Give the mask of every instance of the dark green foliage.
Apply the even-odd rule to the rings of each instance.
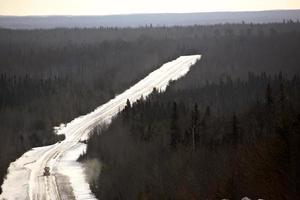
[[[199,142],[199,133],[198,128],[200,125],[199,118],[199,114],[197,102],[196,104],[195,102],[194,109],[192,112],[192,120],[191,118],[192,124],[190,129],[192,133],[191,135],[192,139],[192,142],[193,150],[195,150],[196,146]]]
[[[272,106],[273,102],[272,91],[270,84],[267,85],[266,94],[266,103],[268,107]]]
[[[247,196],[253,199],[296,199],[300,196],[299,191],[300,165],[298,161],[300,140],[299,135],[300,89],[300,80],[298,75],[291,80],[283,78],[286,85],[285,96],[290,106],[282,110],[281,105],[280,81],[277,75],[270,77],[265,81],[265,76],[252,75],[247,82],[228,80],[219,84],[214,84],[214,88],[209,85],[192,90],[174,90],[174,84],[163,94],[152,95],[146,100],[133,104],[134,113],[131,117],[121,120],[126,111],[121,112],[108,129],[99,134],[94,134],[88,142],[88,150],[85,159],[96,158],[103,162],[104,167],[93,190],[100,199],[116,199],[120,196],[124,199],[138,199],[142,196],[151,199],[220,199],[224,198],[237,199]],[[209,99],[215,96],[216,91],[227,88],[225,95],[214,104],[223,107],[234,97],[238,103],[243,104],[243,109],[232,115],[232,110],[223,109],[217,114],[214,106],[200,106],[206,101],[198,101]],[[265,90],[268,84],[273,88],[273,112],[268,114],[269,107],[264,104],[257,104],[254,97],[260,89],[260,99],[265,99]],[[194,149],[192,145],[191,128],[194,124],[199,124],[200,141]],[[175,130],[181,129],[188,136],[181,140],[165,136]],[[187,104],[191,95],[195,98],[196,104]],[[282,118],[288,118],[284,123],[284,135],[278,126],[282,127]],[[174,144],[176,143],[176,148],[168,148],[166,140]],[[143,140],[145,133],[151,140]],[[252,99],[245,103],[244,98]],[[248,91],[251,87],[252,92],[242,93]],[[240,99],[240,93],[245,97]],[[259,83],[264,80],[264,85]],[[199,113],[204,113],[201,118]],[[147,128],[151,126],[151,131]],[[251,79],[255,79],[254,83]]]
[[[232,118],[232,128],[230,136],[231,136],[230,140],[232,141],[232,144],[236,146],[238,143],[239,133],[238,120],[236,114],[234,114]]]
[[[9,164],[28,150],[33,147],[51,144],[62,138],[53,134],[53,127],[69,121],[78,116],[87,113],[124,90],[145,76],[163,63],[173,58],[179,54],[170,41],[161,42],[169,51],[155,47],[161,43],[157,40],[154,44],[153,39],[145,40],[134,39],[126,41],[114,35],[110,40],[108,35],[96,42],[86,35],[96,32],[101,35],[104,30],[92,29],[87,31],[75,29],[65,30],[12,30],[0,29],[0,136],[2,140],[0,147],[0,184],[1,184]],[[86,39],[79,41],[77,33],[81,35],[83,31]],[[64,38],[66,32],[72,35],[73,40]]]
[[[131,104],[128,98],[126,102],[125,110],[128,109],[128,111],[131,107]]]
[[[195,103],[194,108],[192,112],[191,120],[192,122],[192,126],[197,126],[199,122],[199,114],[198,105],[199,104]]]
[[[300,139],[296,135],[300,123],[295,118],[300,107],[292,102],[297,98],[299,87],[299,77],[294,75],[299,73],[300,54],[300,27],[298,23],[292,23],[255,25],[251,24],[233,24],[179,27],[160,27],[120,28],[28,30],[16,30],[0,29],[0,134],[1,138],[0,153],[0,180],[4,177],[9,163],[31,148],[52,143],[60,139],[52,134],[52,127],[90,111],[129,87],[163,63],[183,54],[202,54],[203,58],[191,70],[184,78],[172,84],[162,98],[155,88],[150,100],[141,100],[129,109],[129,104],[124,112],[114,130],[117,134],[104,134],[105,139],[98,145],[98,139],[88,141],[91,149],[88,156],[99,157],[99,151],[103,152],[99,158],[106,163],[103,170],[107,170],[99,181],[111,189],[104,190],[103,195],[113,194],[123,198],[133,199],[137,196],[151,196],[155,192],[157,200],[174,195],[189,195],[187,199],[205,199],[198,196],[209,191],[208,199],[214,195],[223,197],[230,193],[232,186],[227,177],[232,175],[231,168],[227,160],[231,154],[227,140],[232,130],[232,113],[236,113],[238,124],[239,142],[257,143],[253,138],[263,135],[264,139],[256,147],[250,146],[255,150],[261,148],[268,159],[269,153],[281,163],[285,161],[282,152],[288,152],[290,165],[283,168],[295,177],[299,177],[297,157],[297,145]],[[266,109],[265,98],[266,88],[269,82],[272,90],[273,105]],[[170,147],[172,120],[175,125],[176,154]],[[191,127],[195,127],[195,142],[194,153],[189,153],[192,146]],[[171,118],[173,110],[172,101],[177,102],[178,119]],[[270,147],[279,146],[266,152],[263,147],[265,139]],[[138,177],[139,181],[128,185],[129,177]],[[271,75],[282,72],[273,78],[264,73],[258,76],[254,74],[264,72]],[[196,120],[195,101],[200,117]],[[248,146],[243,154],[250,157],[249,151]],[[110,171],[111,166],[121,166],[114,171]],[[141,160],[139,167],[134,165],[137,160]],[[265,167],[263,162],[254,167]],[[280,115],[278,111],[278,101],[280,101]],[[114,192],[115,187],[119,187],[119,192]],[[113,181],[118,179],[122,186]],[[117,141],[119,145],[109,145]],[[224,166],[222,169],[211,166]],[[273,155],[274,151],[282,156]],[[293,80],[287,81],[286,76]],[[201,180],[194,178],[202,176]],[[197,128],[194,121],[198,122]]]
[[[170,130],[170,139],[171,137],[170,145],[174,148],[176,148],[180,142],[181,141],[180,132],[178,125],[178,118],[177,103],[175,102],[173,102],[172,111],[171,119]]]

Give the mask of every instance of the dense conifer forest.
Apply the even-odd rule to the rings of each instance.
[[[265,24],[230,24],[203,26],[171,27],[111,28],[77,29],[21,30],[0,29],[0,133],[1,137],[0,154],[0,184],[5,176],[9,164],[30,148],[53,143],[63,138],[53,135],[53,127],[92,110],[130,86],[165,62],[185,54],[203,54],[202,59],[195,65],[187,76],[170,86],[165,94],[160,94],[156,90],[149,99],[139,101],[134,106],[129,102],[125,111],[119,114],[110,127],[105,128],[100,135],[96,134],[88,141],[88,154],[81,160],[90,167],[92,172],[97,171],[94,166],[102,165],[101,176],[92,178],[93,191],[100,197],[107,199],[191,199],[238,198],[242,196],[259,197],[270,199],[288,199],[299,196],[299,164],[297,144],[299,144],[299,105],[300,23],[288,21],[283,23]]]
[[[142,99],[132,105],[128,102],[126,107],[108,128],[102,127],[96,128],[92,137],[88,142],[88,151],[82,162],[87,166],[87,170],[96,172],[101,168],[101,174],[96,178],[96,173],[88,173],[93,190],[100,199],[239,199],[247,196],[253,199],[299,199],[300,164],[299,160],[300,152],[299,146],[300,142],[299,128],[300,124],[300,76],[295,76],[289,81],[280,74],[273,77],[251,74],[246,81],[239,80],[233,81],[229,79],[217,84],[209,84],[197,89],[187,90],[176,90],[172,84],[165,94],[159,94],[156,90],[148,99]]]

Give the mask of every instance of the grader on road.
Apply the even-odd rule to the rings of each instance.
[[[45,167],[44,170],[43,176],[50,176],[50,168],[49,167]]]

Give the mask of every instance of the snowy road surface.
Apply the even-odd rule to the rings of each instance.
[[[113,99],[99,107],[91,113],[77,118],[65,125],[57,129],[57,134],[65,134],[66,138],[61,142],[49,146],[34,148],[23,155],[9,166],[7,177],[2,186],[3,193],[0,195],[0,199],[15,200],[27,199],[32,200],[41,200],[80,199],[96,199],[90,190],[88,183],[86,182],[82,165],[76,161],[81,154],[85,152],[87,146],[82,141],[87,139],[92,128],[99,124],[110,123],[112,117],[125,107],[128,98],[133,103],[142,96],[145,97],[148,95],[156,88],[161,91],[165,90],[170,80],[176,80],[184,75],[189,71],[190,67],[196,63],[201,57],[200,55],[193,55],[191,56],[182,56],[172,61],[165,64],[161,67],[153,72],[133,86]],[[43,176],[45,166],[50,167],[51,176]]]

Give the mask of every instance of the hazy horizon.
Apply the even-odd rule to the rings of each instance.
[[[291,20],[296,21],[300,21],[300,9],[296,10],[277,10],[267,11],[237,12],[208,12],[186,13],[153,13],[149,14],[145,13],[138,14],[108,15],[65,15],[45,16],[47,15],[39,16],[0,16],[0,27],[4,28],[21,29],[50,28],[75,28],[114,27],[136,27],[145,26],[150,24],[154,26],[188,26],[197,24],[198,25],[216,24],[225,23],[273,23]]]
[[[300,1],[294,0],[287,0],[283,1],[279,0],[267,0],[263,1],[255,0],[251,1],[227,0],[211,0],[210,2],[199,0],[173,1],[169,0],[162,1],[156,0],[151,1],[141,0],[130,0],[122,1],[112,0],[108,1],[90,0],[83,1],[77,0],[45,0],[41,1],[35,0],[25,0],[21,1],[15,0],[0,0],[1,7],[0,8],[0,16],[96,16],[119,15],[142,14],[186,13],[219,12],[244,12],[261,11],[284,10],[296,10],[300,9]]]
[[[38,15],[4,15],[0,14],[0,17],[96,17],[115,16],[120,16],[125,15],[123,16],[132,15],[148,15],[167,14],[186,14],[213,13],[244,13],[259,12],[263,12],[290,11],[300,11],[300,8],[295,8],[297,9],[280,9],[260,10],[239,10],[233,11],[235,10],[231,10],[225,11],[227,10],[221,11],[205,11],[185,12],[153,12],[129,13],[109,14],[98,15],[96,14],[86,14],[78,15],[66,14],[62,14]]]

